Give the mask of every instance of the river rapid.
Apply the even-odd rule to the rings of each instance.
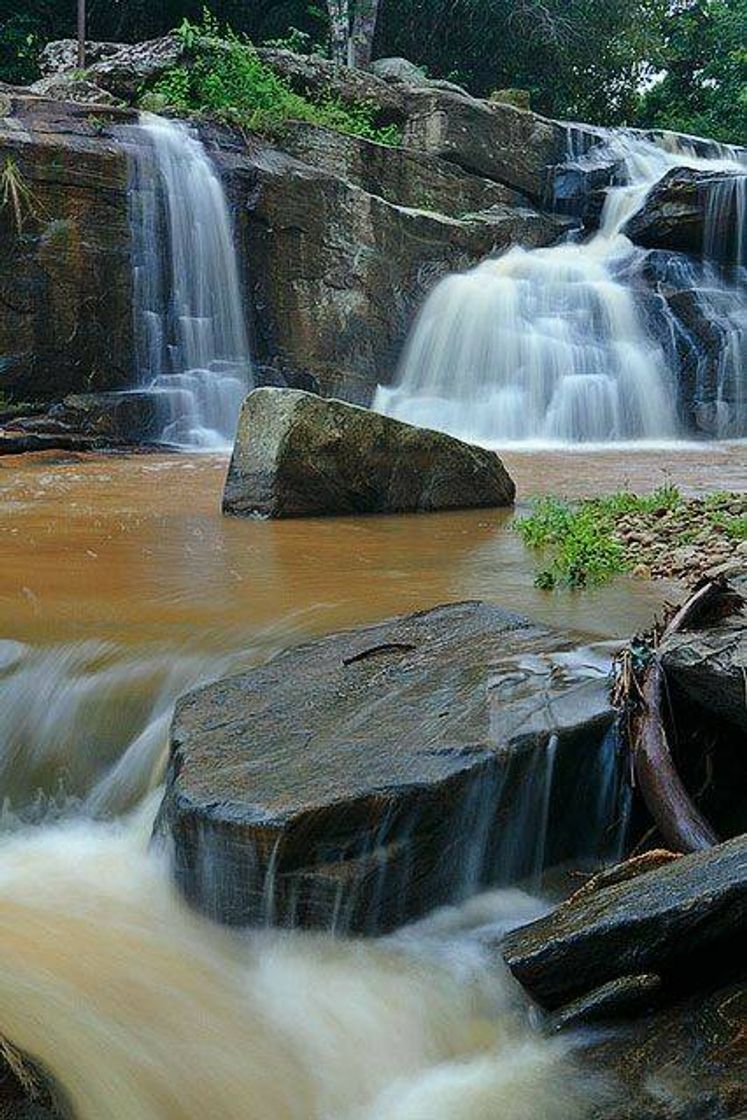
[[[578,1066],[582,1038],[550,1042],[533,1029],[533,1014],[486,949],[486,936],[543,913],[546,903],[519,890],[491,891],[376,943],[265,931],[242,936],[213,926],[187,909],[170,884],[165,857],[147,847],[165,762],[169,719],[176,696],[201,681],[257,662],[302,639],[448,601],[481,597],[596,640],[620,639],[647,623],[674,586],[623,580],[582,596],[542,593],[532,586],[532,564],[504,510],[274,523],[223,518],[218,511],[226,457],[206,455],[0,460],[0,794],[3,803],[0,848],[0,1032],[43,1064],[79,1120],[414,1120],[566,1120],[584,1116],[611,1087]],[[723,445],[668,453],[666,475],[658,452],[511,455],[506,459],[523,495],[544,490],[572,494],[609,491],[626,480],[643,490],[671,480],[688,492],[744,484],[743,447]]]

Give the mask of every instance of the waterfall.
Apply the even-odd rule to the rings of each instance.
[[[136,127],[136,143],[131,146],[130,216],[132,235],[134,326],[138,384],[157,392],[163,415],[162,440],[182,445],[204,447],[228,446],[232,442],[241,401],[251,383],[251,366],[232,225],[223,187],[201,143],[185,125],[145,113]]]
[[[704,253],[721,260],[734,240],[744,249],[745,167],[737,150],[666,135],[654,138],[627,131],[600,133],[600,142],[589,149],[571,126],[568,143],[570,163],[587,173],[614,168],[613,184],[606,191],[597,234],[582,243],[575,232],[557,246],[530,250],[516,247],[466,272],[446,277],[429,296],[410,334],[394,385],[377,389],[373,407],[382,413],[487,445],[608,443],[614,441],[668,441],[685,435],[694,424],[681,405],[677,348],[672,345],[673,317],[668,305],[649,291],[645,274],[649,253],[634,246],[622,231],[657,182],[673,168],[682,166],[714,174],[704,209]],[[731,436],[747,434],[742,368],[745,331],[745,311],[738,303],[725,314],[719,354],[704,399],[695,401],[708,435]],[[693,264],[686,285],[702,294],[701,314],[713,314],[713,291],[729,287],[714,269],[696,277]]]

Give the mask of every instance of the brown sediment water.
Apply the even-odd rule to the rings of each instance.
[[[511,528],[511,510],[270,523],[223,518],[218,510],[226,459],[187,455],[0,460],[0,791],[3,801],[0,844],[0,1033],[40,1061],[59,1087],[78,1120],[205,1120],[493,1120],[583,1120],[599,1090],[576,1066],[566,1044],[545,1039],[532,1030],[526,1008],[471,932],[480,926],[495,931],[539,915],[543,904],[516,890],[493,892],[419,922],[417,929],[375,944],[265,931],[241,939],[190,913],[170,884],[166,865],[147,847],[174,700],[184,689],[313,635],[452,600],[479,597],[584,634],[619,637],[646,623],[672,587],[623,580],[584,595],[541,593],[532,587],[532,560]],[[643,489],[660,484],[660,457],[507,455],[522,494],[547,490],[577,494],[615,489],[628,474]],[[693,489],[735,485],[738,466],[715,455],[669,459],[670,480]]]
[[[457,599],[484,598],[547,623],[603,636],[622,636],[647,623],[672,587],[624,579],[584,594],[545,593],[533,588],[534,559],[511,528],[513,510],[483,510],[423,515],[329,518],[269,522],[221,517],[220,498],[227,460],[216,455],[98,457],[65,464],[6,459],[0,470],[0,615],[5,635],[22,641],[51,642],[96,636],[121,642],[168,641],[211,650],[233,648],[268,631],[281,643]],[[737,484],[738,458],[680,453],[661,467],[661,455],[515,453],[504,457],[519,486],[519,501],[533,493],[594,494],[620,487],[628,479],[634,488],[651,489],[668,478],[690,489]]]
[[[581,593],[540,591],[533,586],[535,561],[511,526],[515,511],[498,509],[408,516],[325,518],[273,522],[221,516],[220,500],[227,459],[216,455],[109,455],[54,462],[47,456],[0,460],[0,621],[2,625],[0,692],[0,788],[13,805],[26,803],[38,788],[48,796],[93,798],[97,812],[112,812],[134,802],[156,780],[163,764],[169,713],[177,695],[203,680],[242,668],[306,638],[451,601],[480,598],[584,636],[619,639],[646,625],[676,586],[624,579]],[[639,489],[652,489],[667,478],[689,489],[735,485],[742,451],[718,449],[670,454],[663,468],[661,453],[512,453],[505,461],[518,480],[519,497],[544,491],[574,494],[604,492],[630,481]]]

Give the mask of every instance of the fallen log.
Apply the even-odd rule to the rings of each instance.
[[[691,596],[672,616],[661,634],[654,632],[650,653],[635,666],[630,656],[624,661],[619,681],[618,696],[628,714],[628,730],[635,778],[647,809],[666,843],[675,850],[686,853],[709,848],[719,841],[715,831],[694,803],[677,771],[667,738],[662,707],[664,676],[658,651],[659,645],[674,633],[695,625],[706,617],[728,614],[739,608],[742,601],[723,580],[711,580],[698,585]]]

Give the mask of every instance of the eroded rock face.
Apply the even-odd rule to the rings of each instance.
[[[662,647],[662,663],[668,678],[673,681],[698,705],[734,726],[736,733],[747,731],[747,691],[745,685],[747,677],[747,613],[743,610],[715,624],[699,629],[683,631],[670,636]],[[747,557],[743,557],[744,576],[733,580],[735,589],[747,598]]]
[[[488,604],[468,603],[444,607],[314,642],[285,652],[262,667],[192,692],[178,703],[171,734],[171,761],[157,831],[173,844],[176,879],[194,904],[221,921],[238,924],[274,923],[378,933],[488,883],[508,883],[564,858],[597,854],[621,808],[615,797],[600,807],[601,771],[610,765],[610,723],[606,675],[574,655],[572,641]]]
[[[411,322],[427,292],[443,275],[515,243],[546,245],[561,236],[567,223],[531,208],[515,191],[473,176],[430,155],[389,148],[302,125],[289,129],[287,153],[262,139],[204,124],[200,132],[224,179],[231,203],[246,272],[247,318],[255,323],[255,359],[289,384],[318,384],[322,392],[368,404],[378,382],[391,380]],[[36,202],[19,235],[7,207],[0,216],[3,229],[0,281],[5,311],[0,325],[2,390],[20,401],[59,399],[69,393],[116,389],[132,384],[133,368],[128,172],[120,125],[135,121],[132,111],[7,94],[0,109],[0,157],[14,159]],[[118,54],[99,63],[113,66]]]
[[[10,206],[0,211],[0,382],[3,392],[23,399],[58,398],[80,388],[107,389],[127,385],[132,375],[131,281],[126,158],[110,130],[129,115],[115,109],[94,111],[91,106],[66,104],[9,94],[0,123],[0,159],[12,161],[28,192],[22,205],[20,229]]]
[[[624,231],[633,241],[648,248],[661,248],[703,255],[709,249],[706,229],[709,201],[714,191],[728,181],[737,178],[726,173],[713,173],[678,167],[668,172],[650,192],[643,205],[626,224]],[[712,239],[717,255],[727,258],[738,251],[735,237],[730,235],[728,230],[713,231]],[[721,206],[720,222],[736,222],[738,216]]]
[[[633,974],[654,973],[672,987],[693,987],[709,970],[727,979],[738,973],[738,949],[747,929],[747,836],[741,836],[713,848],[680,858],[648,872],[569,901],[545,917],[506,936],[501,947],[503,957],[515,976],[544,1007],[556,1008],[606,983]]]
[[[616,1076],[614,1099],[599,1111],[599,1120],[725,1120],[743,1117],[747,1108],[747,1049],[744,1045],[744,1030],[747,1019],[747,987],[734,983],[618,1025],[616,1030],[606,1029],[600,1040],[595,1039],[579,1056],[596,1073],[601,1068]]]
[[[568,136],[565,126],[505,103],[490,103],[444,91],[412,89],[408,93],[409,114],[405,136],[405,144],[456,163],[469,172],[501,182],[539,201],[547,195],[552,167],[566,159]]]
[[[433,510],[511,505],[516,489],[497,455],[439,432],[420,429],[360,407],[296,390],[263,387],[250,392],[243,404],[223,498],[223,513],[243,516],[286,517],[372,513],[420,512]]]
[[[244,146],[228,150],[224,133],[211,152],[235,184],[235,195],[249,199],[249,209],[243,224],[246,265],[253,306],[258,360],[285,370],[303,370],[317,379],[323,393],[368,405],[378,383],[393,379],[407,333],[427,293],[446,273],[471,266],[489,254],[517,243],[534,246],[552,243],[567,229],[567,222],[531,208],[495,200],[509,193],[455,172],[441,161],[301,127],[290,131],[289,146],[300,155],[297,159],[266,145],[251,153]],[[489,204],[476,211],[471,202]],[[396,201],[403,188],[404,205]]]

